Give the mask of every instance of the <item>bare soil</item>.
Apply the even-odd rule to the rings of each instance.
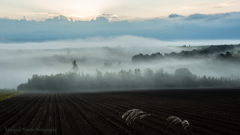
[[[139,91],[117,92],[107,92],[103,93],[97,92],[93,93],[79,93],[75,92],[69,93],[26,93],[0,102],[0,134],[10,135],[13,134],[20,134],[29,135],[36,134],[79,135],[86,135],[97,134],[101,135],[128,134],[155,135],[159,134],[164,135],[185,134],[214,135],[218,134],[225,135],[240,135],[240,90],[181,90],[153,90]],[[141,109],[144,111],[153,115],[135,121],[129,125],[126,124],[124,119],[121,118],[122,114],[128,110],[136,108]],[[188,120],[190,124],[191,130],[183,130],[180,125],[170,125],[166,120],[166,118],[173,115],[177,116],[183,120]]]

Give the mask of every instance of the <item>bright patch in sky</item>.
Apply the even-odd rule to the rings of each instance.
[[[113,15],[117,15],[119,20],[137,20],[153,18],[158,17],[165,17],[173,13],[184,15],[195,14],[193,13],[209,14],[229,12],[235,12],[240,11],[239,6],[239,2],[236,0],[232,0],[228,1],[224,0],[180,0],[182,1],[176,0],[161,1],[157,0],[119,0],[71,0],[65,1],[67,0],[20,0],[0,0],[0,17],[8,17],[14,19],[21,19],[24,15],[29,20],[33,19],[38,21],[40,20],[44,20],[48,18],[53,18],[54,16],[63,15],[74,20],[90,20],[99,15],[104,14]]]

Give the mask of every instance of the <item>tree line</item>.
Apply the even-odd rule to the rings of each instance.
[[[127,89],[150,88],[193,88],[206,87],[210,88],[231,87],[239,87],[240,81],[239,79],[233,79],[222,77],[218,78],[214,77],[205,77],[207,76],[198,77],[192,74],[189,70],[185,68],[177,69],[174,74],[170,74],[166,72],[162,69],[160,69],[155,72],[147,67],[143,72],[139,69],[131,70],[122,70],[119,72],[107,72],[103,73],[97,70],[95,75],[73,72],[62,73],[54,75],[33,75],[31,79],[28,79],[28,82],[20,84],[17,88],[18,91],[62,91],[77,90],[82,91],[80,90],[97,89]]]
[[[232,45],[220,45],[216,46],[211,46],[206,48],[198,49],[194,49],[191,51],[184,51],[184,50],[178,53],[174,52],[169,53],[165,53],[163,56],[160,52],[149,54],[140,54],[142,53],[133,56],[132,58],[132,62],[136,63],[141,62],[146,62],[158,60],[161,60],[165,58],[183,59],[192,58],[214,58],[217,60],[225,60],[237,62],[240,62],[240,60],[236,58],[232,57],[233,52],[234,54],[235,49],[240,47],[240,45],[236,45],[235,47]],[[218,55],[215,57],[211,57],[216,54]]]

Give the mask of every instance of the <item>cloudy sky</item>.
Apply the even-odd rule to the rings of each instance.
[[[109,14],[117,16],[121,19],[125,19],[132,20],[139,18],[143,19],[150,18],[161,17],[165,17],[173,13],[184,15],[188,15],[196,13],[206,14],[210,14],[230,12],[234,12],[239,11],[240,4],[240,0],[225,1],[227,0],[169,0],[167,1],[159,0],[99,0],[39,0],[0,0],[0,17],[7,17],[13,19],[21,19],[24,15],[28,19],[40,20],[44,20],[48,18],[52,18],[55,16],[62,15],[73,18],[77,20],[88,20],[93,18],[98,15],[105,14]]]
[[[70,39],[100,37],[106,37],[123,36],[127,35],[148,38],[152,38],[162,40],[193,40],[198,39],[211,40],[240,39],[240,32],[239,34],[240,27],[239,20],[240,22],[240,0],[234,0],[230,1],[222,0],[170,0],[166,1],[154,0],[87,0],[40,0],[0,0],[0,42],[19,42],[40,41],[64,39]]]

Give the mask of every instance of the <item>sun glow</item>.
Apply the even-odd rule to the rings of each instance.
[[[37,21],[43,21],[49,18],[52,18],[61,15],[63,15],[70,19],[75,20],[90,20],[100,14],[110,14],[109,10],[108,9],[112,7],[116,7],[118,5],[119,1],[120,0],[90,0],[86,1],[80,0],[54,0],[48,1],[50,0],[21,0],[21,2],[20,2],[16,0],[10,0],[6,1],[0,2],[0,18],[6,17],[11,18],[18,19],[22,19],[24,15],[28,19],[26,20],[31,20],[33,19]]]
[[[168,17],[170,14],[175,13],[186,16],[194,13],[209,14],[221,13],[230,12],[238,12],[240,3],[236,0],[217,0],[197,0],[193,1],[187,0],[181,0],[183,1],[175,0],[164,1],[150,0],[147,1],[143,0],[90,0],[86,1],[80,0],[42,0],[41,1],[37,0],[2,0],[0,3],[0,19],[5,17],[15,19],[22,19],[24,15],[28,20],[43,21],[47,19],[62,15],[66,16],[70,20],[89,20],[93,19],[100,14],[101,15],[106,14],[109,16],[105,18],[107,18],[114,21],[119,20],[141,20],[159,17]],[[118,17],[111,18],[110,15],[118,15]]]
[[[88,21],[92,19],[99,14],[87,15],[88,14],[83,15],[75,14],[77,13],[64,12],[62,15],[66,16],[68,18],[74,20],[72,21],[80,20],[84,21]]]
[[[35,5],[39,5],[45,8],[49,9],[49,11],[53,12],[56,14],[63,15],[74,20],[88,20],[95,19],[93,18],[100,14],[104,14],[107,8],[110,7],[111,7],[117,4],[117,0],[100,0],[102,1],[94,0],[90,0],[86,1],[80,0],[71,0],[67,1],[59,0],[51,0],[51,3],[53,3],[48,5],[44,4],[43,6],[43,2],[44,3],[50,2],[47,0],[44,0],[40,1],[34,1],[33,4]],[[54,2],[54,6],[52,6],[53,4]]]

